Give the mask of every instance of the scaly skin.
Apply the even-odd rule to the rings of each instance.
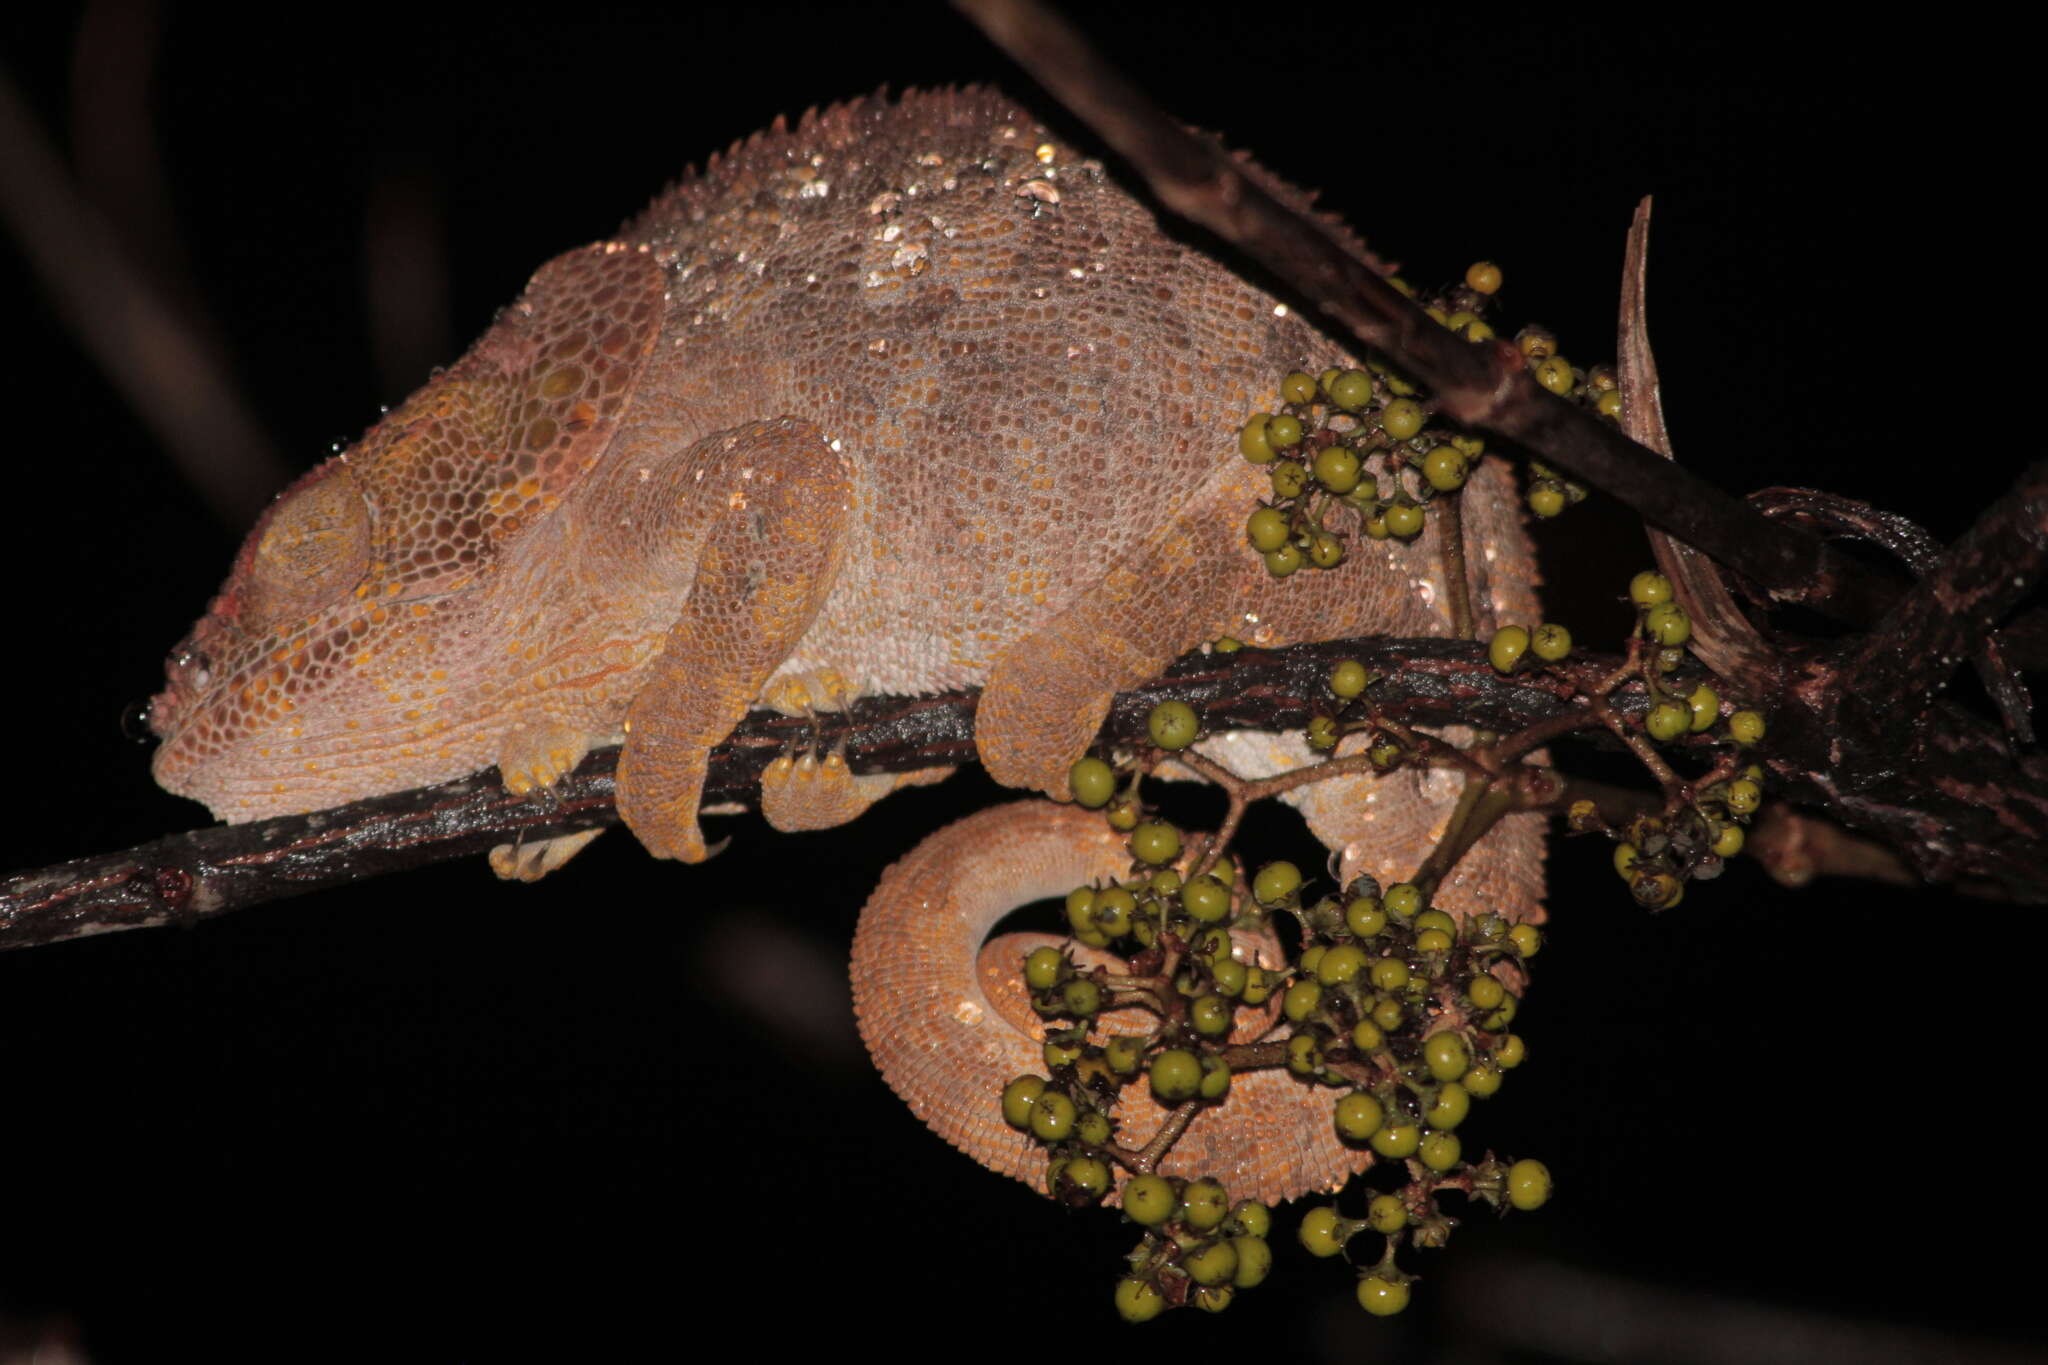
[[[496,767],[515,791],[548,786],[596,745],[623,740],[617,799],[626,823],[655,855],[693,861],[707,856],[697,817],[707,755],[750,705],[830,709],[852,691],[899,694],[981,684],[977,748],[1002,782],[1062,795],[1065,768],[1095,734],[1112,694],[1222,632],[1260,643],[1366,633],[1431,634],[1448,628],[1433,530],[1413,545],[1361,542],[1343,568],[1276,583],[1242,541],[1241,523],[1265,482],[1231,447],[1242,414],[1274,404],[1280,375],[1340,359],[1288,309],[1161,232],[1147,210],[999,94],[967,90],[849,104],[755,137],[667,193],[614,238],[557,257],[463,359],[280,498],[250,536],[226,585],[173,658],[153,711],[159,780],[233,822],[313,809]],[[1531,557],[1503,470],[1482,467],[1464,498],[1480,612],[1534,620]],[[900,779],[852,777],[830,762],[779,768],[763,807],[784,828],[849,819]],[[1400,861],[1442,806],[1406,776],[1375,787],[1354,828],[1318,831]],[[1541,848],[1522,826],[1467,860],[1475,884],[1507,888],[1511,914],[1533,913]],[[1407,810],[1400,837],[1378,840],[1374,817]]]

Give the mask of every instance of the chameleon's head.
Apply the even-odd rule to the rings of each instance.
[[[241,821],[303,811],[452,778],[488,766],[505,662],[487,619],[493,573],[518,535],[550,512],[601,453],[626,405],[660,321],[661,271],[643,254],[601,246],[570,253],[548,264],[467,355],[380,422],[355,446],[311,472],[273,504],[243,545],[230,576],[204,616],[168,659],[166,688],[151,702],[150,726],[163,739],[153,769],[163,787],[202,801],[221,819]]]

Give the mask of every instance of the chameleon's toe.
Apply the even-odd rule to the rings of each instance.
[[[562,866],[604,831],[601,827],[539,840],[498,845],[489,853],[489,864],[499,879],[534,882]]]
[[[515,794],[524,795],[553,786],[576,767],[589,752],[589,741],[585,735],[567,726],[550,724],[522,727],[508,732],[500,747],[498,765],[505,788]]]
[[[784,832],[832,828],[856,818],[875,802],[904,786],[929,784],[950,775],[951,768],[924,769],[909,773],[854,774],[848,769],[843,753],[836,751],[821,759],[811,751],[793,759],[786,754],[773,761],[761,776],[761,812],[771,825]]]

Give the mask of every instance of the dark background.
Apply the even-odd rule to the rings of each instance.
[[[127,934],[0,957],[0,1332],[64,1331],[95,1359],[457,1359],[697,1353],[737,1329],[751,1352],[881,1350],[908,1359],[1213,1347],[1300,1359],[1462,1361],[1994,1359],[2038,1345],[2037,1258],[1996,1245],[2036,1216],[2040,980],[2026,926],[2001,906],[1838,883],[1787,894],[1744,865],[1656,919],[1631,909],[1599,843],[1554,843],[1551,940],[1522,1020],[1533,1058],[1466,1128],[1467,1143],[1545,1159],[1559,1195],[1540,1215],[1471,1219],[1446,1250],[1408,1258],[1427,1278],[1403,1320],[1367,1320],[1340,1269],[1301,1254],[1283,1217],[1276,1277],[1216,1320],[1188,1312],[1127,1337],[1107,1306],[1128,1235],[1113,1214],[1070,1215],[976,1168],[929,1136],[865,1066],[846,1005],[842,966],[858,905],[890,859],[994,787],[967,773],[830,834],[783,838],[753,819],[720,821],[734,848],[704,869],[653,864],[617,833],[537,888],[502,886],[471,864],[323,894],[181,931]],[[1678,453],[1727,489],[1817,485],[1915,513],[1946,538],[2004,486],[2029,448],[1992,402],[1980,360],[2022,337],[2038,265],[2007,212],[2014,78],[1995,57],[1904,34],[1790,33],[1756,19],[1619,21],[1553,5],[1524,21],[1389,18],[1376,7],[1132,7],[1087,21],[1096,39],[1169,108],[1312,186],[1421,283],[1501,260],[1504,323],[1546,322],[1581,364],[1610,356],[1623,236],[1637,196],[1657,195],[1650,307]],[[613,229],[686,165],[785,112],[890,86],[991,80],[1030,100],[1031,84],[943,7],[756,4],[705,16],[589,4],[449,12],[425,5],[263,11],[109,6],[116,24],[157,23],[153,75],[101,62],[88,100],[141,99],[170,213],[103,179],[101,204],[208,309],[248,402],[298,469],[350,438],[481,329],[543,259]],[[106,382],[10,250],[4,259],[13,764],[1,850],[19,868],[121,847],[204,821],[199,808],[158,792],[119,722],[225,573],[242,529],[210,514]],[[1554,614],[1590,644],[1619,638],[1622,584],[1648,553],[1628,519],[1589,503],[1541,534]],[[72,141],[77,6],[0,19],[5,66],[60,146]],[[421,326],[379,346],[364,306],[372,258],[414,276]]]

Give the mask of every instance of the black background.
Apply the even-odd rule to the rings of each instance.
[[[1656,919],[1631,909],[1598,844],[1553,844],[1552,938],[1522,1020],[1533,1058],[1467,1127],[1467,1141],[1548,1161],[1559,1196],[1537,1216],[1471,1219],[1447,1250],[1409,1259],[1427,1278],[1402,1321],[1367,1320],[1340,1270],[1301,1255],[1284,1218],[1277,1275],[1218,1320],[1187,1312],[1128,1336],[1107,1307],[1126,1233],[1112,1214],[1070,1215],[977,1169],[929,1136],[864,1065],[846,1006],[842,964],[859,903],[893,856],[994,787],[968,773],[829,834],[783,838],[752,819],[720,821],[735,847],[705,869],[653,864],[617,833],[537,888],[501,886],[468,864],[328,893],[180,931],[115,936],[0,957],[0,1323],[66,1325],[95,1359],[487,1359],[695,1353],[736,1329],[755,1351],[880,1349],[913,1359],[1214,1347],[1282,1358],[1438,1361],[1884,1359],[1893,1348],[1957,1359],[2042,1340],[2031,1300],[2039,1259],[1994,1244],[2035,1217],[2041,1155],[2024,1109],[2038,1085],[2040,986],[2025,922],[1999,906],[1839,883],[1786,894],[1745,865]],[[1915,513],[1946,538],[2005,484],[2027,450],[1979,360],[2020,339],[2037,268],[2009,212],[2013,79],[1995,57],[1913,35],[1786,31],[1753,17],[1622,22],[1556,5],[1511,22],[1289,6],[1134,8],[1087,21],[1098,42],[1169,108],[1312,186],[1420,282],[1448,280],[1482,256],[1505,264],[1504,321],[1548,323],[1580,363],[1609,356],[1623,236],[1637,196],[1657,195],[1649,306],[1678,453],[1727,489],[1817,485]],[[686,164],[787,112],[891,86],[992,80],[1029,99],[1031,84],[943,7],[752,5],[707,16],[587,4],[453,13],[427,6],[167,13],[146,98],[177,237],[151,226],[145,249],[188,264],[255,411],[298,465],[310,465],[425,375],[381,379],[364,312],[367,209],[402,187],[442,230],[397,243],[446,275],[446,360],[548,256],[613,229]],[[10,252],[5,261],[11,682],[5,864],[20,868],[120,847],[204,821],[197,807],[158,792],[119,722],[225,573],[239,536],[184,485]],[[1590,503],[1541,533],[1554,613],[1589,643],[1619,638],[1622,584],[1647,553],[1629,520]],[[75,6],[0,20],[6,66],[53,135],[69,138]]]

